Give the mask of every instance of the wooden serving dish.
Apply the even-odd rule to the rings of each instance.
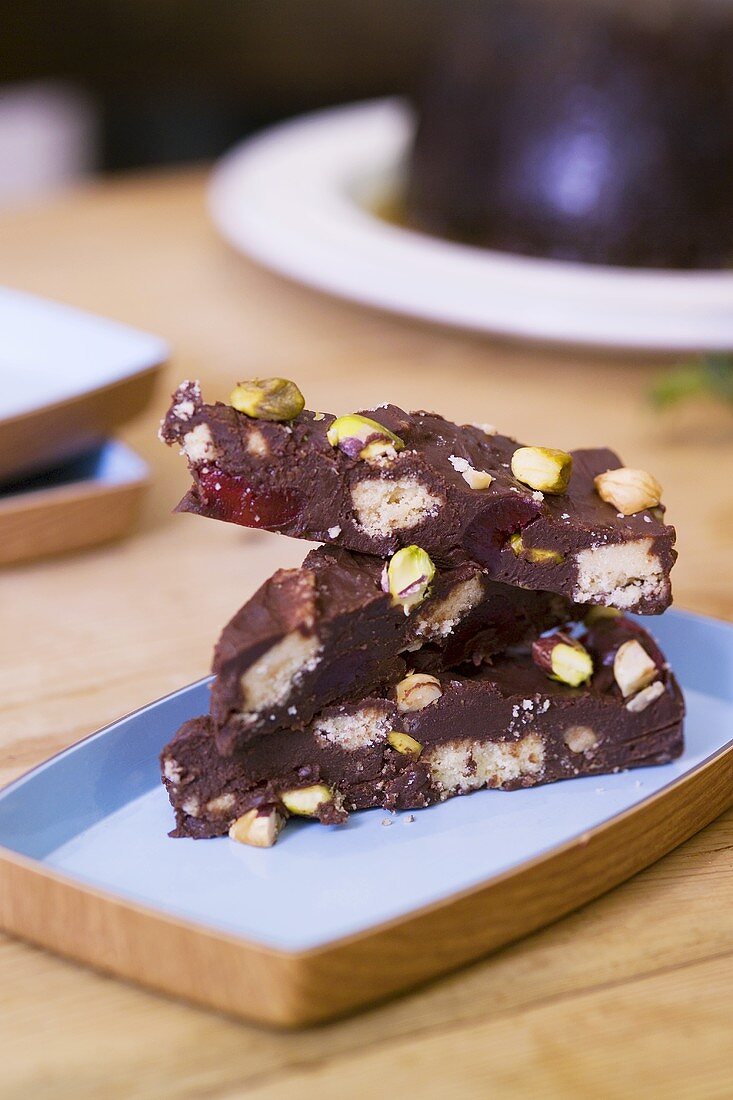
[[[133,451],[120,442],[108,442],[102,446],[45,474],[14,484],[11,490],[0,495],[0,567],[63,552],[76,550],[124,536],[133,527],[150,480],[148,465]]]
[[[181,723],[208,706],[208,681],[192,685],[106,728],[31,772],[0,793],[0,925],[4,930],[119,976],[235,1015],[280,1026],[299,1026],[323,1021],[410,988],[521,937],[611,889],[685,840],[733,803],[733,627],[673,611],[654,626],[684,688],[689,708],[686,752],[673,764],[512,792],[484,791],[409,815],[397,815],[385,829],[383,810],[356,814],[340,831],[293,821],[272,850],[246,848],[223,838],[209,841],[171,840],[165,835],[173,819],[158,776],[157,753]]]

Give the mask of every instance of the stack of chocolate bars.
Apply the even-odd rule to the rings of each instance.
[[[204,405],[197,383],[182,383],[160,428],[164,442],[181,446],[194,481],[178,510],[325,543],[309,553],[299,569],[276,571],[225,627],[215,651],[210,713],[186,723],[162,752],[163,779],[176,815],[175,836],[208,837],[225,834],[240,842],[269,847],[291,814],[337,825],[358,809],[415,810],[480,788],[515,788],[670,761],[682,751],[683,700],[675,679],[653,638],[625,611],[656,615],[671,603],[669,573],[675,559],[674,529],[665,524],[659,484],[647,472],[626,467],[606,448],[567,452],[519,444],[486,424],[458,426],[435,414],[384,406],[341,417],[306,410],[299,389],[285,379],[239,383],[227,404]]]

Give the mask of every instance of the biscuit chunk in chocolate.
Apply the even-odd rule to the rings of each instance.
[[[587,682],[574,688],[551,675],[530,647],[520,647],[471,672],[450,670],[404,677],[376,692],[322,709],[306,727],[255,737],[224,758],[218,751],[210,715],[187,722],[161,754],[163,777],[176,817],[175,836],[210,837],[227,833],[248,843],[270,845],[290,814],[315,817],[328,824],[339,824],[352,811],[376,806],[398,811],[420,808],[484,788],[508,790],[583,776],[669,762],[682,752],[683,701],[677,683],[652,637],[635,623],[622,617],[596,623],[577,641],[560,634],[549,638],[559,646],[579,646],[591,659],[593,671]]]
[[[513,588],[492,580],[472,562],[436,570],[422,599],[407,607],[387,591],[385,563],[379,559],[324,545],[309,553],[299,569],[281,570],[268,579],[225,627],[214,654],[211,710],[220,752],[230,753],[236,745],[265,732],[305,726],[325,705],[364,694],[405,674],[408,666],[430,672],[466,662],[479,663],[510,646],[533,639],[551,627],[570,620],[575,605],[555,594]]]
[[[676,557],[674,528],[663,522],[664,507],[643,491],[635,504],[633,478],[621,506],[612,493],[602,495],[595,479],[622,466],[617,454],[604,448],[560,452],[526,447],[486,426],[457,425],[432,412],[406,412],[390,404],[347,417],[304,411],[286,423],[252,418],[227,404],[204,405],[197,383],[182,384],[160,428],[163,441],[182,446],[194,483],[179,505],[179,510],[338,546],[384,558],[409,545],[418,544],[439,567],[473,561],[497,581],[522,588],[555,592],[578,603],[594,603],[647,614],[659,613],[671,603],[670,571]],[[642,471],[625,471],[643,476],[639,489],[657,484]],[[551,471],[539,469],[533,459],[544,461]],[[551,463],[557,464],[558,478],[552,482]]]

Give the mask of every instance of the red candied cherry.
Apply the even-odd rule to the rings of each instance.
[[[267,529],[282,527],[292,522],[298,514],[299,498],[293,491],[274,489],[253,489],[244,477],[226,474],[215,468],[208,468],[199,472],[197,476],[199,495],[209,515],[215,518],[249,527]]]

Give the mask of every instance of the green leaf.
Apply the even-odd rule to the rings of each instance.
[[[654,404],[661,408],[667,408],[693,396],[707,395],[719,398],[733,404],[733,355],[725,354],[712,354],[694,359],[662,374],[654,383],[650,395]]]

